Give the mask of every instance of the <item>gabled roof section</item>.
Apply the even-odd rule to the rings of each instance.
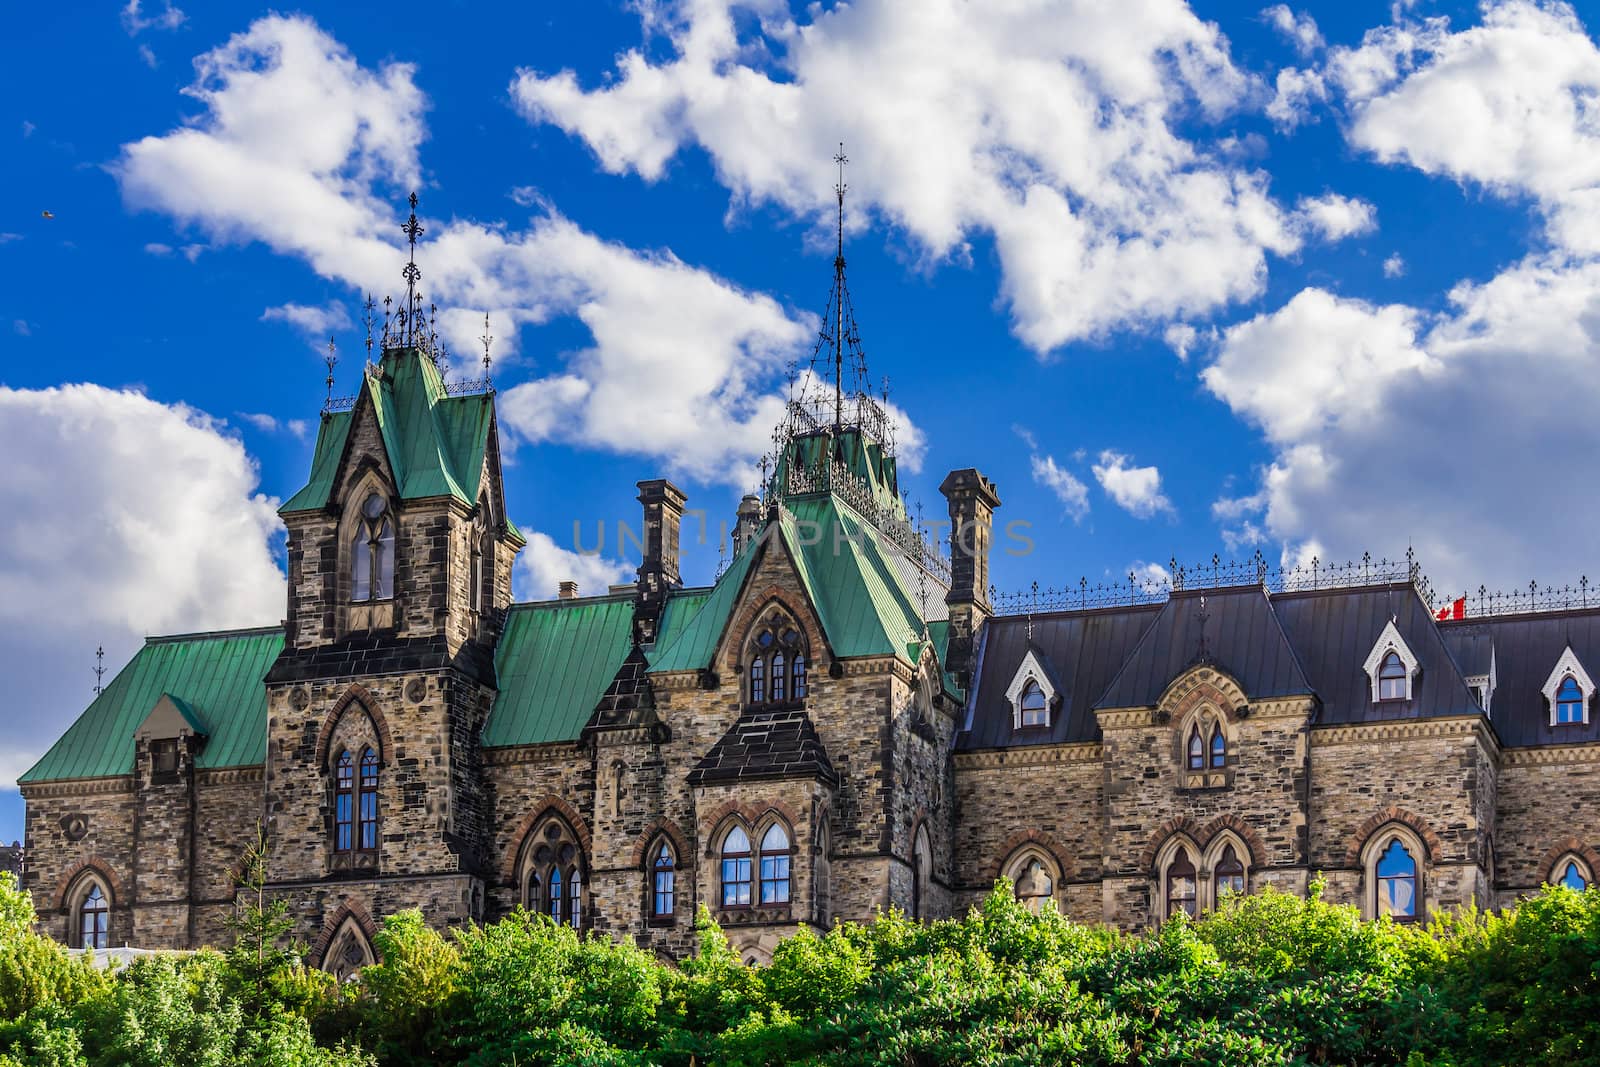
[[[1176,593],[1168,599],[1126,664],[1094,707],[1106,708],[1154,706],[1171,682],[1201,659],[1203,631],[1205,659],[1234,678],[1251,700],[1312,694],[1312,689],[1263,587],[1251,586]]]
[[[185,732],[200,736],[207,736],[210,732],[193,708],[185,700],[164,692],[135,732],[135,737],[168,738],[175,737]]]
[[[709,666],[759,549],[758,542],[747,547],[733,561],[709,592],[692,591],[683,596],[682,606],[677,605],[678,596],[669,599],[650,661],[653,672],[701,670]]]
[[[482,743],[489,747],[576,740],[632,650],[634,599],[631,595],[612,596],[518,604],[511,606],[494,658],[500,690],[483,732]]]
[[[335,488],[354,419],[369,407],[378,426],[401,499],[447,496],[475,505],[494,412],[494,393],[449,396],[435,364],[416,349],[388,350],[376,371],[365,374],[352,411],[325,414],[320,424],[310,481],[280,508],[281,515],[325,508]]]
[[[1347,724],[1398,719],[1477,714],[1480,710],[1457,665],[1446,648],[1431,610],[1411,583],[1276,594],[1272,603],[1320,700],[1318,724]],[[1411,700],[1373,703],[1371,678],[1363,668],[1379,639],[1391,625],[1416,661],[1417,672],[1412,677]]]
[[[283,631],[277,627],[150,639],[36,764],[19,779],[20,783],[124,775],[133,771],[135,734],[165,695],[209,737],[195,763],[201,768],[259,765],[265,758],[266,690],[262,680],[284,646]]]
[[[838,776],[808,715],[802,710],[746,711],[699,762],[686,778],[691,786],[714,782],[792,778],[817,779],[837,783]]]
[[[1437,624],[1444,640],[1462,655],[1476,654],[1478,664],[1485,659],[1484,646],[1492,647],[1496,676],[1491,719],[1496,735],[1506,747],[1571,744],[1600,741],[1600,715],[1591,715],[1588,723],[1551,725],[1549,708],[1542,691],[1568,647],[1583,664],[1600,664],[1600,612],[1592,608],[1548,613],[1479,617]]]

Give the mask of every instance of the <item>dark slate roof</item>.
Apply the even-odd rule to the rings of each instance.
[[[837,782],[838,777],[808,715],[802,710],[746,711],[687,776],[690,785],[737,780],[805,777]]]
[[[1491,724],[1503,745],[1511,747],[1600,741],[1600,710],[1591,703],[1589,724],[1550,726],[1550,712],[1541,690],[1569,644],[1591,678],[1600,679],[1600,611],[1589,610],[1535,615],[1514,615],[1439,624],[1444,640],[1460,658],[1471,657],[1482,669],[1464,668],[1469,674],[1488,674],[1486,647],[1492,643],[1496,682],[1489,709]]]
[[[984,624],[974,685],[969,701],[965,727],[957,738],[957,748],[963,750],[1026,745],[1096,741],[1101,735],[1092,707],[1161,610],[1159,605],[1040,614],[1032,617],[1031,628],[1026,617],[994,617]],[[1013,730],[1012,711],[1006,693],[1031,646],[1062,698],[1048,729]]]
[[[650,666],[644,652],[638,645],[634,645],[595,707],[586,729],[625,728],[644,725],[654,719],[654,697],[652,688],[646,676]]]
[[[1457,662],[1449,655],[1429,608],[1409,582],[1397,584],[1278,594],[1272,598],[1273,607],[1295,648],[1306,674],[1321,703],[1317,721],[1321,724],[1341,724],[1473,714],[1479,710]],[[1418,658],[1420,672],[1413,682],[1413,700],[1373,703],[1365,662],[1391,619],[1411,652]]]
[[[1167,601],[1120,673],[1094,706],[1104,708],[1153,706],[1173,680],[1198,659],[1201,649],[1201,595],[1205,598],[1204,636],[1209,662],[1235,679],[1250,699],[1266,699],[1312,693],[1311,687],[1264,590],[1258,586],[1176,593]]]

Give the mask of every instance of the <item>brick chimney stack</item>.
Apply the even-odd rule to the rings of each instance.
[[[564,600],[578,599],[578,583],[574,580],[567,579],[559,581],[558,594],[558,598]]]
[[[939,488],[946,498],[951,522],[951,542],[952,584],[946,599],[949,609],[950,627],[945,668],[956,675],[965,689],[974,664],[975,640],[978,630],[991,613],[988,591],[993,510],[1001,504],[994,484],[973,467],[950,472]]]
[[[640,501],[644,508],[643,558],[638,574],[639,601],[635,610],[635,640],[642,644],[653,643],[669,590],[682,584],[679,568],[680,534],[686,496],[680,489],[664,478],[637,482]]]

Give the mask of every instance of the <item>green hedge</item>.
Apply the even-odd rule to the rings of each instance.
[[[1003,1064],[1393,1064],[1461,1067],[1600,1063],[1600,890],[1551,889],[1498,916],[1468,910],[1420,927],[1362,921],[1352,908],[1271,891],[1231,899],[1199,921],[1173,920],[1147,935],[1130,936],[1023,909],[1004,884],[964,918],[919,925],[896,914],[782,941],[769,967],[746,968],[705,913],[698,918],[699,953],[678,967],[664,964],[630,944],[583,936],[522,911],[494,925],[441,936],[414,911],[387,918],[377,943],[384,961],[344,988],[299,965],[291,945],[266,953],[262,940],[281,931],[271,914],[243,917],[234,951],[141,960],[111,975],[100,974],[33,932],[26,895],[0,876],[0,1067],[280,1065],[499,1064],[749,1065],[779,1063],[886,1065]]]

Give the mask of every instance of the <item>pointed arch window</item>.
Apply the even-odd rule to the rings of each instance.
[[[1378,697],[1379,701],[1404,700],[1407,696],[1408,670],[1397,652],[1390,651],[1384,657],[1381,663],[1378,676]]]
[[[351,600],[358,603],[392,598],[394,594],[395,542],[395,527],[388,502],[382,494],[372,492],[363,500],[351,543]]]
[[[1181,846],[1174,852],[1166,871],[1166,913],[1169,918],[1181,912],[1193,917],[1198,916],[1198,882],[1196,869],[1187,847]]]
[[[364,850],[374,850],[378,847],[377,831],[379,763],[377,754],[370,746],[363,751],[360,763],[358,846]]]
[[[749,640],[746,667],[748,704],[753,707],[786,707],[804,701],[808,695],[807,654],[804,637],[795,622],[776,608],[756,629]]]
[[[926,825],[919,825],[913,840],[912,869],[912,891],[911,914],[913,918],[920,920],[927,917],[926,899],[932,871],[930,843]]]
[[[790,840],[783,827],[775,823],[766,830],[761,843],[760,868],[760,901],[762,905],[789,904],[791,887],[790,868],[791,861]]]
[[[551,813],[536,822],[526,837],[519,862],[523,904],[534,912],[547,916],[555,923],[581,928],[584,916],[585,855],[572,828],[557,814]]]
[[[1220,724],[1216,724],[1212,728],[1209,746],[1209,760],[1211,769],[1221,769],[1225,767],[1227,758],[1227,744],[1225,734]]]
[[[655,852],[651,867],[651,903],[650,916],[654,923],[670,923],[674,920],[676,900],[675,884],[676,862],[671,848],[666,840],[662,840]]]
[[[1568,674],[1563,679],[1557,690],[1556,709],[1556,724],[1583,723],[1583,693],[1579,684],[1572,674]]]
[[[735,826],[725,836],[721,852],[721,900],[723,908],[748,907],[751,903],[752,869],[752,857],[749,837],[741,827]]]
[[[1031,679],[1025,684],[1019,700],[1020,722],[1021,727],[1043,727],[1049,725],[1048,701],[1043,690],[1036,680]]]
[[[1397,920],[1414,920],[1417,916],[1417,895],[1418,875],[1416,859],[1397,836],[1390,840],[1378,856],[1376,867],[1376,914],[1389,916]]]
[[[339,852],[351,851],[354,843],[353,816],[355,799],[354,776],[354,759],[349,751],[345,750],[339,755],[335,769],[335,850]]]
[[[103,949],[109,947],[109,902],[99,883],[91,883],[89,890],[80,903],[77,910],[77,947],[88,949]]]
[[[1038,913],[1046,902],[1052,899],[1056,888],[1050,866],[1036,853],[1024,857],[1012,867],[1013,892],[1016,898],[1032,912]]]
[[[1576,860],[1568,858],[1564,864],[1558,864],[1556,884],[1566,887],[1578,892],[1583,892],[1589,887],[1589,880],[1585,873]]]
[[[1199,724],[1195,723],[1190,730],[1186,747],[1186,761],[1188,769],[1192,771],[1199,771],[1205,769],[1206,752]]]
[[[1219,902],[1225,893],[1240,895],[1244,894],[1246,890],[1245,868],[1232,844],[1228,844],[1224,848],[1214,868],[1214,899]]]
[[[557,866],[550,869],[547,880],[546,911],[552,921],[559,925],[563,922],[563,906],[565,899],[563,892],[563,880],[561,868]]]

